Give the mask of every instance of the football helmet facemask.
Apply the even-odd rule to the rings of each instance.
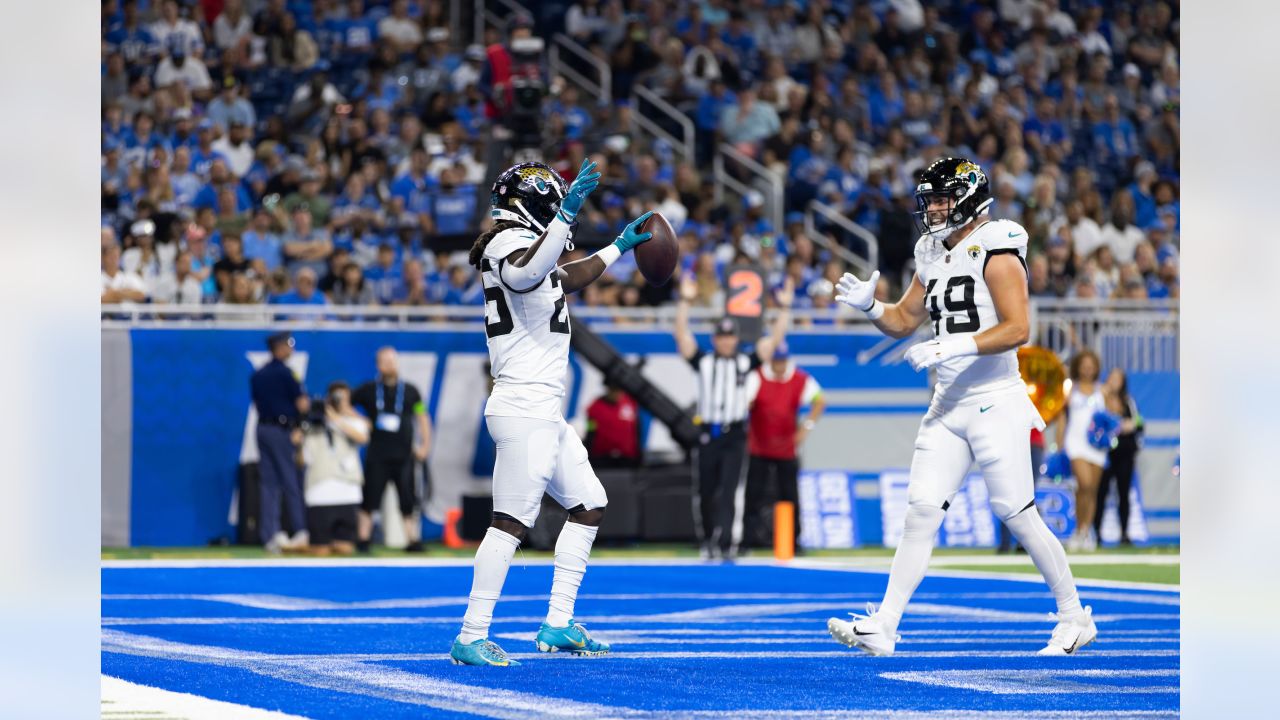
[[[527,162],[512,166],[500,174],[493,184],[490,199],[491,217],[495,220],[513,222],[541,233],[554,218],[567,191],[567,184],[550,166],[540,162]]]
[[[987,176],[980,166],[967,159],[950,157],[937,160],[922,172],[915,193],[918,211],[913,214],[917,228],[921,234],[943,240],[955,230],[973,220],[988,208],[993,201]],[[935,205],[945,201],[945,208],[929,209],[931,204]]]

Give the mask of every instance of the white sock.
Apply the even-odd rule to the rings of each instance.
[[[896,629],[908,602],[926,572],[938,530],[945,516],[945,511],[938,507],[912,504],[908,507],[903,535],[892,562],[888,585],[884,599],[876,615],[883,619],[891,632]]]
[[[510,563],[520,543],[519,539],[510,534],[490,526],[478,549],[474,560],[473,582],[459,640],[465,644],[487,637],[495,605],[500,596]]]
[[[586,569],[591,549],[599,528],[567,521],[561,531],[556,543],[554,561],[555,568],[548,612],[546,619],[547,624],[553,627],[566,627],[573,616],[577,593]]]
[[[1034,507],[1025,510],[1005,521],[1006,526],[1025,549],[1044,578],[1055,598],[1060,616],[1067,617],[1083,612],[1072,574],[1062,545],[1049,529]]]

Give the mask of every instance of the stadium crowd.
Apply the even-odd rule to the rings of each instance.
[[[597,154],[606,177],[575,237],[582,247],[602,245],[645,208],[662,211],[681,235],[683,271],[695,277],[702,304],[721,303],[721,268],[744,256],[761,264],[773,284],[790,275],[802,289],[797,306],[828,307],[845,263],[806,235],[803,212],[814,199],[829,205],[878,237],[883,298],[896,294],[913,255],[914,174],[938,155],[966,155],[986,169],[994,196],[993,217],[1020,220],[1032,236],[1028,268],[1033,297],[1140,298],[1178,296],[1179,196],[1179,21],[1176,3],[1079,0],[668,1],[583,0],[529,4],[537,15],[509,17],[510,35],[568,35],[610,66],[614,101],[601,104],[561,77],[547,77],[538,137],[543,158],[570,179],[585,152]],[[452,34],[445,0],[104,0],[102,4],[102,302],[381,305],[479,304],[484,296],[464,251],[486,222],[488,182],[509,160],[513,122],[508,39],[491,27],[482,45]],[[716,202],[710,159],[723,141],[785,178],[783,227],[771,224],[760,192]],[[696,158],[689,163],[670,145],[633,130],[633,87],[644,86],[688,115],[697,128]],[[607,281],[590,286],[578,303],[629,306],[669,302],[671,290],[641,283],[633,262],[616,262]],[[862,241],[820,224],[819,231],[860,253]]]

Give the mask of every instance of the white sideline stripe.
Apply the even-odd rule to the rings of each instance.
[[[814,638],[809,636],[775,637],[760,638],[747,636],[733,637],[650,637],[642,632],[596,631],[592,636],[615,645],[624,642],[640,645],[687,645],[694,643],[701,645],[790,645],[813,642]],[[1016,638],[1003,637],[989,638],[976,634],[970,637],[926,638],[912,633],[908,639],[930,644],[982,645],[995,644],[1026,644],[1034,641],[1039,648],[1047,639],[1046,634],[1039,634],[1034,637]],[[1157,644],[1180,643],[1178,638],[1120,638],[1107,634],[1104,639],[1115,642]],[[499,639],[534,642],[536,632],[512,632],[495,634]]]
[[[847,650],[821,651],[644,651],[618,653],[615,657],[631,659],[770,659],[843,657],[865,659],[872,662],[882,660],[851,649]],[[1036,657],[1035,651],[989,651],[983,650],[961,651],[924,651],[896,650],[892,657],[919,658],[955,658],[959,657],[980,658]],[[1178,657],[1178,650],[1129,650],[1087,649],[1079,654],[1094,657]],[[556,661],[545,653],[535,652],[531,653],[508,653],[509,657],[524,661],[540,659]]]
[[[100,622],[104,626],[221,625],[457,625],[461,620],[459,615],[445,616],[356,616],[252,617],[230,616],[211,617],[189,616],[167,617],[104,617]],[[624,625],[631,626],[649,624],[679,625],[683,628],[693,625],[806,625],[821,624],[825,621],[820,617],[790,618],[706,618],[698,620],[656,618],[652,616],[585,616],[578,616],[582,624]],[[965,617],[961,619],[948,619],[939,616],[907,617],[902,621],[903,626],[917,633],[920,626],[933,625],[1020,623],[1050,625],[1046,614],[1031,613],[1021,618],[999,618]],[[1157,620],[1175,622],[1180,618],[1176,614],[1133,613],[1092,616],[1096,623]],[[545,615],[497,617],[493,620],[493,625],[540,623],[545,619]],[[1130,633],[1145,632],[1158,633],[1162,631],[1131,630]],[[763,632],[752,629],[726,632]],[[1000,631],[982,630],[982,635]],[[958,635],[974,631],[953,631]]]
[[[213,646],[193,645],[106,629],[102,639],[102,651],[170,660],[235,668],[304,686],[362,695],[449,711],[513,720],[524,720],[529,717],[603,717],[624,709],[457,683],[395,669],[325,656],[289,657]],[[436,658],[447,661],[447,654],[441,653]]]
[[[668,719],[693,717],[706,718],[779,718],[796,715],[795,711],[646,711],[623,707],[613,707],[453,682],[340,656],[286,656],[177,642],[105,629],[102,639],[102,651],[176,661],[234,668],[304,686],[463,713],[514,720],[525,720],[529,717]],[[856,652],[839,651],[820,653],[640,653],[628,656],[643,659],[692,658],[724,658],[849,657],[867,659]],[[823,713],[802,712],[807,717],[913,717],[932,718],[993,717],[987,713],[966,714],[953,712],[890,716],[884,711],[862,711],[856,715],[838,710]],[[930,657],[1027,657],[1028,652],[934,653],[900,653],[907,656]],[[1076,712],[1069,715],[1041,715],[1022,712],[1006,717],[1119,717],[1114,711],[1102,716]],[[540,652],[514,656],[520,659],[559,662]],[[1091,655],[1155,656],[1161,651],[1143,653],[1095,652]],[[448,657],[441,653],[421,657],[444,664]],[[459,675],[471,677],[466,668],[459,668]],[[385,656],[402,660],[405,656]]]
[[[265,557],[261,558],[177,558],[155,559],[103,559],[100,567],[129,569],[146,568],[180,569],[185,568],[301,567],[320,566],[359,567],[470,567],[473,561],[471,557],[448,558],[395,557],[379,558],[358,557],[298,558]],[[814,569],[831,569],[823,566],[828,564],[845,566],[891,562],[891,556],[862,557],[800,558],[781,563],[768,556],[739,558],[738,565],[776,565],[780,567],[806,567],[813,564]],[[1136,554],[1069,554],[1068,558],[1077,564],[1179,564],[1180,554]],[[690,557],[652,558],[592,558],[592,566],[720,566],[720,561],[706,561]],[[1026,557],[984,555],[954,555],[934,556],[933,561],[942,564],[1026,564]],[[554,559],[518,556],[511,565],[551,565]],[[1167,588],[1167,585],[1156,584],[1156,588]]]
[[[990,579],[1035,584],[1043,586],[1044,581],[1038,574],[1009,572],[957,570],[931,566],[928,571],[928,576],[976,580],[985,580]],[[888,563],[878,567],[867,564],[857,566],[851,562],[859,559],[851,558],[840,560],[828,560],[806,559],[789,561],[789,563],[778,563],[779,566],[789,566],[803,569],[822,570],[839,572],[887,575],[889,571]],[[1082,589],[1090,587],[1157,591],[1178,593],[1181,585],[1173,584],[1115,580],[1088,579],[1076,578],[1076,586]],[[1082,565],[1089,563],[1076,563]]]
[[[104,717],[108,714],[113,717],[144,717],[157,716],[181,718],[185,720],[224,720],[231,717],[241,720],[306,720],[303,717],[214,699],[137,684],[118,678],[102,675],[100,682],[101,710]]]
[[[258,609],[289,611],[382,609],[403,609],[466,606],[466,596],[450,596],[395,598],[363,601],[340,601],[269,594],[242,594],[228,593],[206,594],[104,594],[103,601],[166,601],[185,600],[222,603]],[[617,594],[589,593],[579,595],[579,600],[598,601],[711,600],[838,600],[850,603],[880,600],[879,593],[665,593]],[[1180,598],[1172,594],[1127,593],[1084,589],[1080,598],[1086,599],[1179,606]],[[986,599],[1047,599],[1051,595],[1045,591],[1020,593],[919,593],[913,596],[914,600],[944,599],[949,600]],[[549,595],[508,595],[499,599],[508,602],[547,602]]]
[[[1072,669],[1039,670],[1005,669],[999,670],[976,670],[910,671],[880,673],[880,677],[935,686],[970,690],[1002,695],[1104,693],[1129,694],[1163,694],[1180,692],[1176,679],[1173,685],[1120,685],[1077,682],[1066,678],[1132,679],[1137,678],[1178,678],[1180,671],[1173,669],[1136,670]]]

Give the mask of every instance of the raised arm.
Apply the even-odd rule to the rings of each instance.
[[[524,292],[536,286],[553,270],[567,242],[572,225],[586,198],[598,185],[601,174],[595,170],[597,164],[585,159],[579,173],[567,191],[556,214],[537,241],[520,255],[502,263],[499,269],[499,275],[507,286],[518,292]]]
[[[641,226],[652,214],[652,210],[645,213],[629,224],[613,243],[588,257],[559,267],[562,289],[567,293],[575,292],[585,287],[600,277],[608,266],[620,258],[625,252],[650,239],[652,233],[639,231]]]
[[[782,287],[778,292],[776,296],[779,308],[772,325],[770,335],[759,340],[756,346],[756,353],[762,363],[768,363],[771,359],[774,351],[785,339],[790,320],[791,309],[794,299],[794,281],[791,277],[787,276]]]
[[[685,360],[691,360],[698,351],[697,341],[689,328],[689,307],[691,302],[697,295],[697,286],[691,278],[686,277],[681,280],[679,303],[678,301],[675,323],[675,338],[678,351]]]
[[[875,299],[874,295],[880,272],[876,270],[865,283],[848,272],[842,277],[838,285],[836,300],[865,313],[877,328],[890,337],[899,338],[911,335],[927,317],[924,301],[924,288],[918,276],[914,277],[897,303],[885,304]]]

